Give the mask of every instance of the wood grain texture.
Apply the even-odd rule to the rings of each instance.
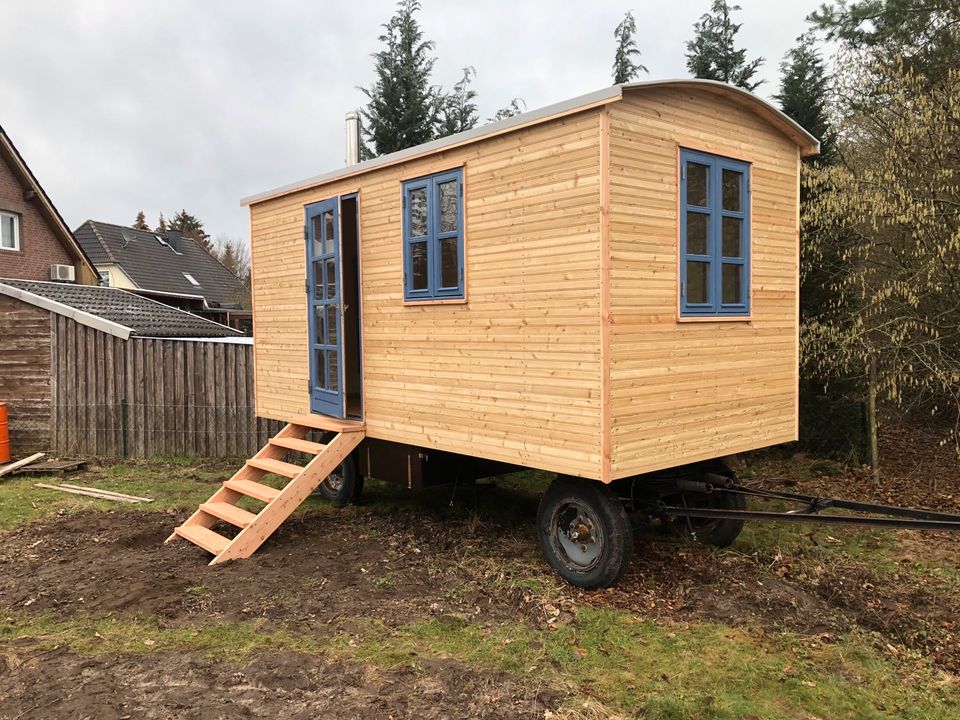
[[[8,404],[10,443],[11,452],[15,455],[49,449],[51,436],[51,354],[52,350],[50,313],[10,297],[0,295],[0,400]]]
[[[661,89],[628,94],[622,102],[611,106],[611,403],[613,434],[613,478],[618,478],[793,440],[796,436],[797,248],[797,147],[764,119],[722,97],[693,90]],[[752,164],[751,315],[750,321],[678,323],[678,147],[687,147],[746,160]]]
[[[358,190],[360,203],[364,407],[366,435],[607,481],[794,439],[796,432],[797,263],[797,146],[750,106],[707,89],[648,88],[627,91],[623,100],[503,135],[259,202],[251,206],[257,413],[289,423],[309,416],[304,226],[304,205]],[[678,147],[689,147],[748,160],[752,166],[751,319],[681,323],[678,317]],[[463,166],[467,303],[404,305],[402,294],[401,180]]]
[[[591,111],[251,206],[251,214],[256,346],[257,410],[263,416],[289,421],[309,414],[304,242],[304,205],[360,188],[364,408],[367,436],[597,478],[601,472],[600,259],[600,154],[599,110]],[[467,303],[403,305],[401,180],[459,166],[464,167],[466,272]]]

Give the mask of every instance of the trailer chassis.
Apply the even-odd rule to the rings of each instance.
[[[728,477],[707,472],[702,481],[680,479],[676,481],[676,488],[680,493],[715,494],[732,494],[769,501],[785,501],[798,506],[794,509],[782,511],[735,510],[719,508],[702,508],[673,505],[660,500],[639,509],[647,515],[663,519],[684,518],[794,522],[830,525],[851,525],[900,529],[960,531],[960,515],[918,509],[769,490],[740,485]],[[820,513],[832,509],[853,511],[862,515],[837,515]]]

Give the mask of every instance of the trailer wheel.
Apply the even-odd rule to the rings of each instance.
[[[689,537],[700,543],[725,548],[732,544],[740,534],[744,526],[744,520],[675,517],[670,522],[670,529],[677,534]],[[709,493],[682,493],[670,499],[671,504],[695,508],[704,508],[741,511],[746,509],[746,497],[740,494],[720,491]],[[732,479],[736,476],[724,463],[716,462],[704,466],[704,473],[714,473]]]
[[[612,586],[619,580],[628,566],[633,547],[632,527],[622,502],[610,488],[600,483],[571,477],[559,476],[549,487],[540,501],[537,517],[539,542],[545,559],[567,582],[580,587],[592,589]]]
[[[318,489],[321,496],[339,506],[344,506],[350,503],[358,503],[363,487],[363,478],[359,475],[353,455],[349,455],[320,485]]]

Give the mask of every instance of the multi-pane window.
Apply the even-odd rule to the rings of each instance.
[[[403,188],[404,295],[406,301],[427,300],[464,299],[463,259],[464,255],[462,181],[462,170],[458,169],[405,182]]]
[[[744,316],[749,314],[749,258],[750,240],[749,164],[696,151],[681,150],[681,316]]]
[[[20,246],[19,235],[19,216],[11,213],[0,212],[0,249],[5,250],[19,250]]]

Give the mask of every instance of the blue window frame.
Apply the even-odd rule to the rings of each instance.
[[[404,182],[403,189],[404,297],[406,301],[464,299],[464,256],[462,168]]]
[[[750,312],[750,167],[747,163],[705,153],[681,149],[681,216],[680,220],[681,258],[680,276],[681,284],[680,316],[748,316]]]

